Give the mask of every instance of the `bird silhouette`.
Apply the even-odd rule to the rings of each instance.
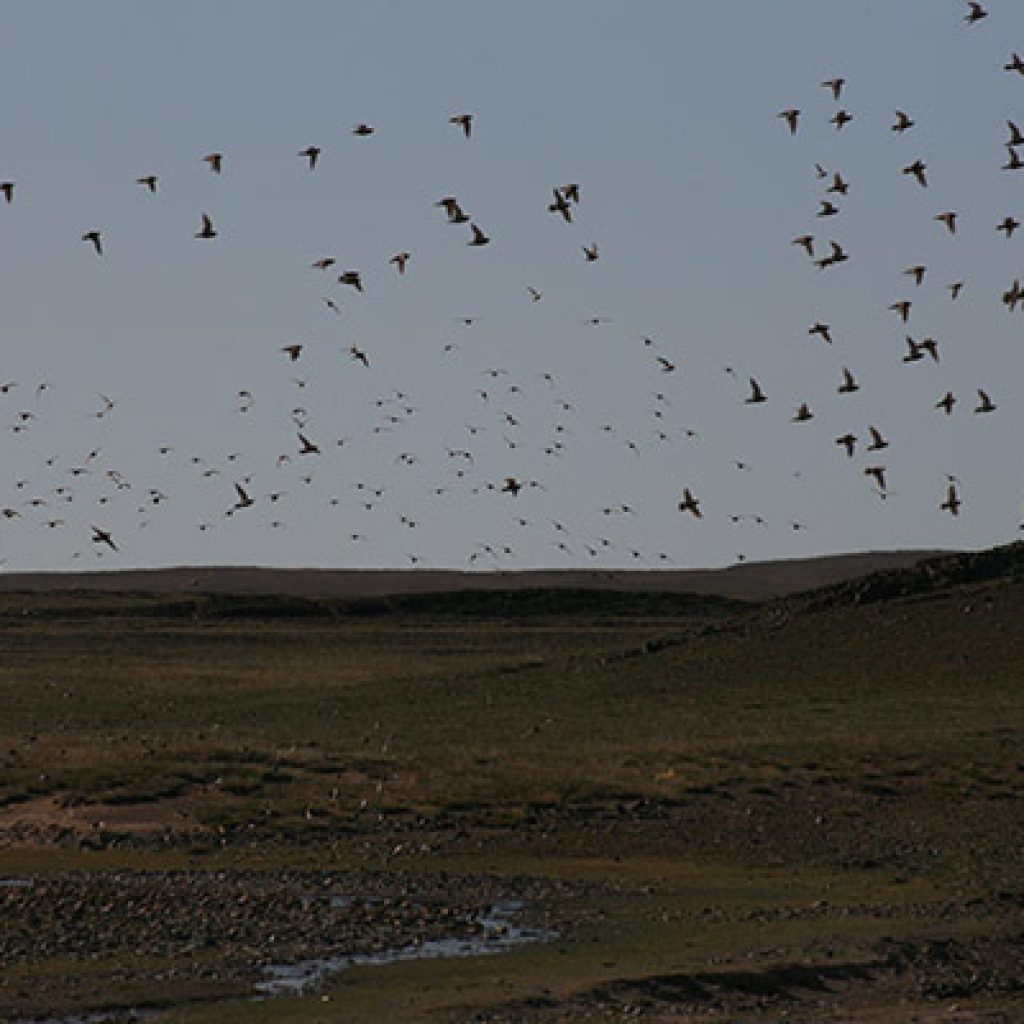
[[[745,404],[757,404],[765,402],[767,399],[761,387],[757,381],[752,376],[749,380],[750,386],[750,394],[745,400]]]
[[[211,218],[207,213],[202,213],[202,226],[200,231],[195,233],[195,238],[210,239],[216,237],[217,233],[214,227]]]
[[[464,113],[449,117],[449,123],[456,125],[461,127],[465,138],[469,139],[471,137],[472,127],[473,115],[469,113]]]
[[[475,223],[471,223],[470,226],[473,237],[467,244],[471,246],[482,246],[489,243],[490,239]]]
[[[101,234],[99,230],[91,230],[82,235],[82,241],[88,241],[94,246],[95,252],[99,255],[103,254]]]
[[[797,131],[799,118],[801,111],[797,108],[789,108],[780,112],[777,117],[785,121],[789,129],[791,134],[795,135]]]
[[[964,16],[964,20],[971,26],[989,15],[987,12],[980,3],[975,0],[969,0],[968,4],[969,10]]]
[[[699,505],[699,501],[694,497],[689,488],[684,488],[683,494],[682,498],[678,504],[678,510],[684,512],[689,512],[696,518],[702,518],[702,514]]]

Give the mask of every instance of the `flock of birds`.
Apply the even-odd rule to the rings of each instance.
[[[265,527],[280,532],[293,523],[286,510],[300,504],[317,517],[339,511],[337,561],[346,564],[353,545],[365,544],[383,522],[410,535],[451,514],[445,500],[490,500],[478,518],[483,536],[465,538],[462,564],[491,568],[517,564],[520,537],[562,559],[593,564],[674,565],[678,554],[644,544],[643,491],[598,502],[586,523],[570,523],[524,497],[556,490],[576,449],[587,445],[586,459],[601,462],[643,459],[650,451],[702,443],[702,431],[682,417],[675,384],[684,358],[642,333],[635,337],[637,380],[644,393],[643,408],[629,427],[612,412],[589,409],[571,377],[538,366],[488,363],[467,371],[477,381],[469,394],[443,394],[440,427],[431,424],[413,372],[398,386],[377,386],[378,353],[365,341],[347,341],[341,351],[355,372],[368,374],[358,387],[365,400],[361,429],[342,435],[313,409],[314,376],[307,368],[318,343],[282,338],[273,346],[281,381],[273,397],[236,387],[229,414],[239,422],[251,421],[259,407],[272,407],[275,452],[186,453],[173,440],[154,444],[154,464],[171,461],[212,492],[211,514],[201,516],[194,529],[208,535],[263,512]],[[9,532],[20,525],[73,534],[69,557],[126,555],[129,562],[144,556],[140,537],[175,500],[161,468],[149,480],[120,468],[102,438],[74,455],[42,453],[33,473],[13,480],[0,514],[0,563],[25,540]],[[883,501],[892,494],[885,453],[891,442],[883,425],[871,422],[828,439],[852,465],[863,452],[860,475]],[[371,287],[366,270],[340,265],[336,256],[316,254],[298,271],[321,281],[323,315],[341,318]],[[916,291],[930,285],[928,263],[915,261],[902,275],[907,291],[888,306],[904,338],[903,364],[942,364],[941,341],[912,334]],[[0,380],[0,415],[25,395],[8,425],[15,444],[31,438],[44,414],[51,384]],[[492,244],[488,229],[458,196],[446,193],[433,201],[442,230],[461,225],[466,246],[476,250]],[[841,170],[814,164],[821,191],[814,220],[823,228],[843,224],[843,205],[853,186]],[[536,216],[578,229],[586,190],[576,181],[551,186],[549,196],[536,196]],[[853,256],[831,231],[798,233],[791,241],[817,271],[830,273]],[[709,515],[699,481],[679,478],[671,512],[683,523]],[[846,80],[838,76],[821,83],[837,107],[829,121],[836,133],[856,132],[857,114],[845,109]],[[805,531],[807,521],[771,522],[762,511],[745,509],[722,512],[735,527]],[[724,367],[733,383],[749,382],[736,404],[757,407],[772,403],[758,376]],[[400,287],[416,270],[418,253],[401,248],[385,259],[391,287]],[[123,402],[102,392],[87,414],[107,439]],[[959,479],[950,473],[935,496],[937,510],[958,517],[964,506]],[[1024,133],[1010,120],[1003,169],[1009,175],[1024,168]],[[596,240],[578,234],[569,247],[581,274],[603,256]],[[990,416],[1000,408],[987,382],[971,384],[973,415]],[[438,340],[437,358],[471,364],[474,348],[450,337]],[[474,144],[474,115],[463,111],[447,118],[457,145]],[[950,418],[963,399],[960,387],[943,387],[935,396],[933,415]],[[223,239],[212,212],[200,211],[193,237],[205,245]],[[323,147],[311,144],[295,153],[300,173],[320,173]],[[91,226],[80,237],[98,259],[111,259],[103,226]],[[232,158],[219,150],[197,158],[206,174],[229,176]],[[898,169],[919,189],[928,190],[930,168],[917,156]],[[852,403],[861,388],[856,371],[844,365],[834,390]],[[412,565],[427,564],[435,557],[412,542],[387,542]],[[145,172],[134,180],[146,199],[159,203],[163,186],[159,175]],[[917,125],[911,113],[896,109],[890,127],[895,136],[913,138]],[[793,138],[804,132],[804,114],[795,105],[778,113]],[[545,289],[525,280],[518,295],[526,309],[545,303]],[[1024,309],[1024,284],[1015,278],[1001,297],[1008,310]],[[833,324],[816,318],[807,335],[829,347],[836,343]],[[797,426],[815,420],[814,401],[799,400],[788,417]],[[957,233],[957,210],[939,210],[933,217],[951,237]],[[22,184],[8,179],[0,184],[5,204],[17,204]],[[454,332],[478,331],[479,315],[454,316]],[[972,26],[988,15],[980,4],[970,3],[965,19]],[[1021,224],[1009,214],[996,228],[1009,239]],[[592,314],[577,325],[600,330],[611,319]],[[1004,69],[1024,77],[1024,61],[1014,52]],[[517,471],[527,453],[530,465],[551,467],[536,476]],[[944,282],[950,301],[958,300],[966,281]],[[369,141],[376,127],[359,122],[351,135]],[[736,471],[750,468],[743,458],[732,458]],[[683,475],[686,459],[675,459]]]

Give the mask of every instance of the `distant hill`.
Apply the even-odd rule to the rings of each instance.
[[[763,600],[841,584],[876,574],[908,569],[938,558],[979,558],[984,556],[928,550],[854,553],[811,558],[742,564],[716,570],[536,570],[497,572],[468,572],[437,570],[370,570],[284,569],[249,567],[180,567],[161,569],[94,572],[7,573],[0,575],[0,593],[92,591],[167,594],[233,594],[347,598],[378,597],[471,591],[497,591],[559,589],[703,594],[743,600]]]

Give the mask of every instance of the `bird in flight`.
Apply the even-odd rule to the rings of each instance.
[[[599,256],[597,243],[595,242],[588,246],[582,246],[586,261],[591,262],[598,260]]]
[[[901,134],[914,126],[915,122],[911,119],[907,113],[901,110],[896,110],[895,113],[896,120],[891,127],[892,130]]]
[[[195,233],[195,238],[210,239],[216,237],[217,233],[210,217],[207,213],[202,213],[202,227],[200,231]]]
[[[692,494],[689,488],[684,488],[682,499],[678,504],[678,510],[684,512],[689,512],[696,518],[702,518],[702,514],[699,507],[699,501]]]
[[[92,541],[95,543],[100,543],[106,545],[116,552],[118,548],[112,537],[111,533],[92,524],[92,532],[93,530]]]
[[[804,402],[799,406],[791,420],[791,422],[805,422],[813,418],[813,414],[810,409],[808,403]]]
[[[857,437],[851,433],[847,433],[840,437],[836,438],[836,444],[844,447],[847,455],[850,459],[854,456]]]
[[[321,148],[311,145],[299,152],[298,156],[307,158],[309,170],[312,171],[315,167],[319,156],[322,151]]]
[[[903,271],[903,274],[914,277],[915,285],[919,287],[923,282],[927,268],[923,265],[915,265]]]
[[[558,188],[552,190],[554,197],[554,202],[548,206],[548,212],[559,213],[567,224],[572,222],[572,214],[570,205],[565,196]]]
[[[490,238],[474,223],[470,224],[473,237],[467,244],[471,246],[482,246],[490,243]]]
[[[91,230],[82,235],[82,241],[87,241],[92,243],[98,255],[102,255],[102,248],[101,233],[97,230]]]
[[[837,388],[839,394],[848,394],[853,393],[860,389],[852,373],[846,367],[842,367],[843,381],[841,385]]]
[[[356,127],[352,129],[352,134],[359,136],[370,136],[375,130],[373,127],[365,123],[359,123]]]
[[[947,211],[942,213],[935,215],[934,219],[944,224],[947,228],[950,234],[956,234],[957,213],[953,211]]]
[[[901,300],[891,304],[888,309],[897,313],[900,317],[905,324],[909,318],[910,309],[912,304],[910,300]]]
[[[473,114],[468,113],[455,115],[450,117],[448,122],[454,125],[461,126],[465,138],[471,138]]]
[[[411,254],[407,251],[402,251],[392,256],[388,263],[396,265],[399,274],[402,275],[405,273],[406,264],[411,257]]]
[[[1024,59],[1021,58],[1018,53],[1013,52],[1010,61],[1004,66],[1004,70],[1011,72],[1016,72],[1019,74],[1024,75]]]
[[[868,429],[872,439],[867,448],[868,451],[876,451],[881,450],[889,446],[889,443],[877,429],[876,427],[869,425]]]
[[[943,410],[947,416],[951,415],[957,399],[951,391],[947,391],[943,397],[935,403],[935,408]]]
[[[874,466],[865,467],[864,474],[873,477],[876,481],[880,490],[886,491],[885,466],[876,465]]]
[[[444,208],[447,216],[449,223],[466,223],[469,219],[468,215],[463,211],[456,198],[452,196],[448,196],[437,201],[434,205]]]
[[[149,193],[155,193],[157,189],[157,184],[158,178],[154,175],[149,175],[135,179],[136,183],[148,189]]]
[[[802,247],[810,258],[814,258],[814,251],[813,247],[814,239],[812,235],[808,234],[804,234],[793,239],[790,244]]]
[[[977,389],[977,393],[979,397],[979,404],[973,411],[977,414],[993,412],[997,407],[992,401],[986,391],[982,389]]]
[[[947,499],[940,504],[940,510],[949,511],[951,515],[955,516],[959,515],[959,510],[962,504],[962,502],[958,495],[955,484],[950,482],[947,488]]]
[[[854,118],[847,110],[840,109],[829,121],[836,126],[837,131],[839,131]]]
[[[808,333],[812,335],[819,335],[826,343],[832,344],[832,337],[830,331],[830,326],[821,322],[817,322],[808,329]]]
[[[989,14],[977,0],[969,0],[968,5],[969,9],[968,13],[964,15],[964,19],[969,25],[974,24],[984,18]]]
[[[282,347],[280,351],[284,353],[289,357],[290,361],[294,362],[298,360],[304,346],[300,343],[294,343]]]
[[[202,160],[207,163],[211,171],[214,173],[220,174],[222,170],[223,155],[219,152],[214,152],[203,157]]]
[[[926,173],[927,165],[919,158],[912,163],[904,167],[901,172],[905,175],[913,175],[919,184],[923,187],[927,187],[928,183]]]
[[[756,404],[765,402],[767,399],[762,389],[757,380],[751,377],[749,380],[751,390],[750,394],[745,400],[745,404]]]
[[[785,120],[790,130],[791,134],[796,134],[800,112],[799,108],[789,108],[776,115],[781,119]]]
[[[829,89],[832,93],[833,99],[839,101],[846,79],[841,77],[837,77],[822,82],[821,87]]]
[[[349,270],[342,273],[338,278],[338,283],[350,285],[358,291],[362,292],[361,272]]]
[[[236,503],[232,507],[230,512],[250,507],[254,504],[254,500],[246,491],[241,484],[236,482],[234,485],[238,496]]]

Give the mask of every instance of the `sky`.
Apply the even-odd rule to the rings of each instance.
[[[15,184],[11,203],[0,203],[0,554],[3,571],[233,564],[351,568],[686,568],[889,548],[978,548],[1018,539],[1024,518],[1024,318],[1000,300],[1024,269],[1024,230],[1007,238],[996,227],[1008,214],[1024,220],[1024,172],[1008,170],[1009,120],[1024,122],[1024,76],[1003,68],[1024,44],[1024,6],[991,0],[987,18],[970,25],[960,0],[719,0],[711,5],[664,0],[525,0],[513,5],[466,0],[104,1],[7,2],[0,46],[0,180]],[[468,223],[451,224],[437,200],[452,195],[490,241],[473,247]],[[792,239],[808,233],[820,259],[836,240],[849,259],[820,269]],[[936,339],[939,358],[904,362],[908,337]],[[569,223],[549,207],[565,185],[579,184]],[[901,171],[919,158],[926,164],[927,188]],[[953,477],[960,514],[941,508]],[[898,109],[915,121],[905,133],[891,129]],[[934,404],[949,391],[958,401],[949,417]],[[831,344],[807,332],[818,321],[831,327]],[[890,443],[868,452],[871,425]],[[954,236],[934,216],[957,211]],[[847,367],[860,389],[837,393]],[[839,101],[820,82],[845,78]],[[796,134],[777,115],[799,108]],[[449,118],[472,113],[471,137]],[[853,117],[840,131],[830,120],[842,108]],[[768,400],[748,404],[753,377]],[[217,237],[196,238],[207,213]],[[359,270],[362,292],[337,278]],[[980,387],[997,408],[978,414]],[[911,300],[907,323],[889,306]],[[837,171],[850,191],[828,194]],[[919,287],[904,270],[928,267]],[[202,158],[223,153],[219,175]],[[701,516],[679,506],[688,490]],[[100,231],[102,255],[82,235]],[[299,152],[320,147],[315,169]],[[410,253],[403,275],[390,259]],[[157,175],[154,194],[136,179]],[[840,212],[817,216],[827,198]],[[853,456],[836,440],[854,435]]]

